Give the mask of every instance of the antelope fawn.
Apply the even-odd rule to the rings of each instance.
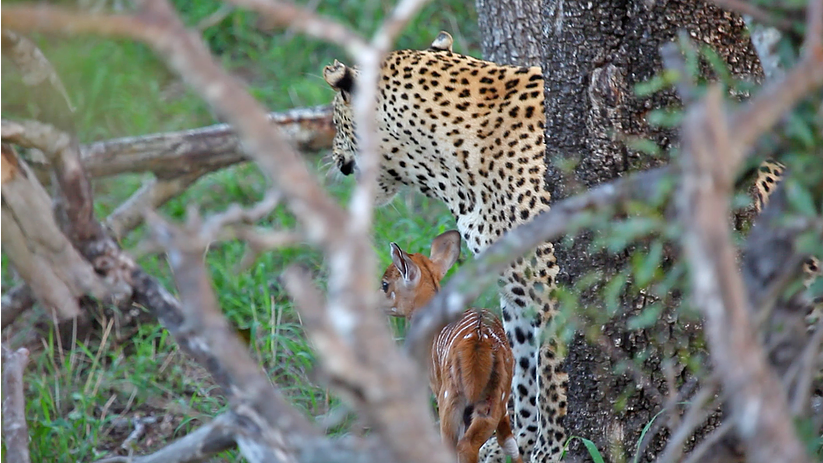
[[[480,447],[490,438],[496,429],[498,443],[515,463],[523,463],[511,430],[507,406],[510,393],[514,363],[513,355],[501,322],[488,311],[481,309],[468,309],[460,319],[446,326],[433,341],[430,347],[429,376],[431,389],[436,396],[439,412],[441,437],[456,450],[459,463],[477,463]],[[432,241],[430,258],[420,254],[407,254],[395,243],[390,244],[392,263],[386,270],[382,278],[383,308],[390,315],[404,318],[413,324],[415,310],[425,306],[440,288],[440,281],[460,255],[460,234],[453,230],[441,234]]]

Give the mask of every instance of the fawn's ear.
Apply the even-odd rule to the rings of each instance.
[[[404,280],[407,285],[416,285],[420,278],[420,269],[412,260],[408,254],[404,251],[395,243],[390,243],[392,260],[395,266],[400,272]]]
[[[461,240],[459,232],[455,230],[450,230],[438,236],[432,241],[430,258],[439,272],[438,278],[442,278],[457,260],[459,256]]]
[[[347,102],[353,90],[355,83],[355,77],[352,69],[335,59],[334,64],[325,66],[323,72],[324,78],[326,81],[333,89],[341,91]]]

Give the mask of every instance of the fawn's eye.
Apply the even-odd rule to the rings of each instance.
[[[387,281],[382,281],[382,284],[381,282],[383,292],[386,293],[388,292],[388,289],[389,285]]]

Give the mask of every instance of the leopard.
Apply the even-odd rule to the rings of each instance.
[[[775,159],[767,159],[760,163],[754,183],[754,209],[756,215],[760,215],[767,205],[771,196],[776,190],[778,186],[784,179],[786,166]],[[804,260],[802,266],[803,284],[808,292],[811,287],[823,274],[820,263],[820,259],[816,256],[807,256]],[[805,319],[807,328],[810,332],[814,330],[823,315],[823,296],[818,296],[809,302]]]
[[[544,137],[544,80],[540,67],[502,65],[454,52],[452,36],[444,31],[424,50],[403,49],[390,52],[381,63],[377,104],[377,132],[380,160],[375,205],[387,205],[402,187],[411,187],[444,203],[455,218],[458,230],[471,252],[477,256],[508,231],[549,210],[551,196],[547,185]],[[567,437],[562,421],[566,413],[568,381],[561,340],[549,334],[558,328],[558,311],[552,295],[559,269],[552,244],[547,241],[517,260],[500,275],[499,294],[503,325],[516,360],[510,403],[517,444],[525,462],[559,461]],[[358,140],[351,107],[360,71],[337,60],[323,69],[324,78],[334,91],[333,120],[336,130],[332,145],[332,162],[343,175],[358,174]],[[481,462],[504,462],[505,454],[492,438],[481,449]]]

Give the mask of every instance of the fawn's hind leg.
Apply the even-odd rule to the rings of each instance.
[[[497,439],[498,443],[503,450],[505,454],[511,457],[513,463],[524,463],[518,449],[517,443],[513,435],[508,413],[505,413],[498,423],[497,430]]]
[[[480,447],[491,437],[494,432],[496,422],[492,416],[476,413],[471,418],[471,423],[457,445],[458,463],[477,463],[479,454]]]

